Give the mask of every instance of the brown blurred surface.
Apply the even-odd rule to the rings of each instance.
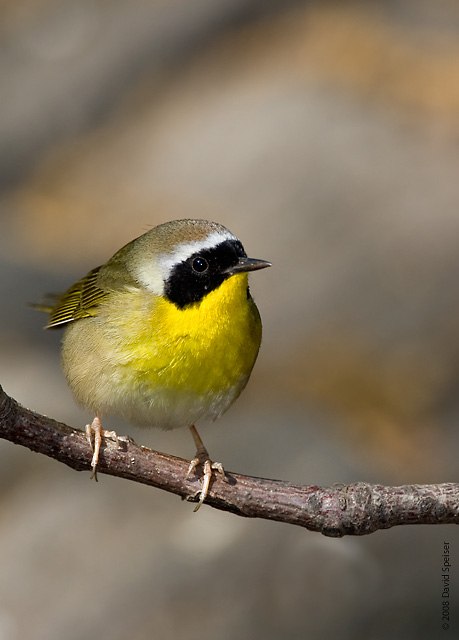
[[[346,2],[133,2],[21,0],[0,4],[0,60],[2,105],[0,109],[1,263],[0,382],[20,403],[81,428],[89,416],[76,408],[59,370],[58,334],[40,331],[45,319],[24,306],[47,292],[62,290],[136,236],[166,219],[203,216],[225,224],[241,238],[249,255],[271,260],[274,268],[253,276],[251,287],[265,323],[262,350],[247,390],[224,418],[201,432],[212,456],[237,472],[315,484],[362,480],[390,484],[457,481],[459,365],[459,158],[457,139],[459,124],[459,2]],[[330,540],[286,526],[244,520],[204,508],[197,514],[168,494],[102,476],[99,483],[0,440],[0,640],[199,638],[432,638],[441,635],[441,556],[444,539],[459,550],[457,528],[413,527],[381,532],[364,539]],[[149,446],[188,458],[194,453],[189,434],[140,431],[115,420],[110,426]],[[453,568],[450,635],[459,631],[459,564]]]

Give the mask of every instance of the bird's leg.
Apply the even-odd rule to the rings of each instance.
[[[203,469],[203,475],[202,486],[198,503],[194,510],[195,513],[200,507],[204,501],[207,495],[212,475],[212,470],[215,470],[222,474],[225,479],[225,472],[221,463],[217,462],[212,462],[210,458],[207,450],[194,425],[189,428],[197,449],[196,454],[193,460],[191,460],[186,476],[186,480],[197,466],[201,465]]]
[[[93,453],[91,464],[92,470],[91,479],[95,479],[97,482],[97,468],[102,440],[102,438],[109,438],[114,439],[119,447],[120,440],[125,440],[125,437],[116,435],[118,434],[114,431],[108,431],[102,429],[100,418],[95,416],[91,424],[85,425],[85,430],[88,441]],[[94,443],[93,445],[92,438],[93,433],[94,435]]]

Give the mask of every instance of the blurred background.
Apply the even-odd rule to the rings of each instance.
[[[459,0],[415,0],[350,2],[257,0],[3,0],[0,4],[0,294],[0,384],[23,405],[82,429],[90,417],[75,406],[59,368],[59,332],[42,332],[46,318],[25,306],[48,292],[61,291],[135,237],[167,219],[206,217],[227,225],[241,240],[250,256],[271,260],[274,267],[253,276],[251,288],[264,320],[264,342],[250,383],[238,402],[218,423],[200,429],[211,456],[233,471],[311,485],[362,481],[389,484],[459,481]],[[400,527],[361,538],[329,539],[292,526],[243,519],[204,507],[198,514],[172,495],[103,475],[98,484],[52,460],[0,440],[0,640],[129,640],[287,639],[433,638],[441,635],[443,541],[450,542],[452,555],[451,632],[459,630],[459,533],[457,527]],[[130,435],[141,444],[190,459],[195,451],[188,432],[139,431],[115,419],[105,426]]]

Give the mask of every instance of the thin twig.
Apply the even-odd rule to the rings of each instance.
[[[241,516],[268,519],[298,525],[328,536],[361,535],[403,524],[459,524],[459,484],[409,485],[394,487],[367,484],[362,482],[328,487],[295,485],[284,481],[259,478],[227,472],[225,482],[218,473],[214,476],[205,504]],[[0,387],[0,437],[60,461],[78,471],[89,470],[92,453],[85,433],[22,407]],[[199,476],[185,480],[189,462],[142,447],[131,441],[117,443],[106,438],[99,461],[98,472],[120,477],[146,484],[174,493],[188,500],[197,501],[201,482]]]

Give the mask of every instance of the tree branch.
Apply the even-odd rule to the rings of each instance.
[[[208,495],[205,501],[209,506],[245,517],[262,518],[298,525],[331,537],[347,535],[363,535],[402,524],[459,524],[459,484],[448,483],[436,485],[409,485],[394,487],[367,484],[362,482],[328,487],[294,485],[283,481],[258,478],[227,472],[225,482],[218,473],[213,477]],[[0,437],[60,461],[78,471],[89,470],[92,453],[84,433],[22,407],[0,387]],[[185,479],[189,463],[185,460],[150,450],[131,441],[119,443],[105,439],[98,466],[98,472],[128,479],[171,492],[191,501],[197,501],[200,488],[200,477]]]

